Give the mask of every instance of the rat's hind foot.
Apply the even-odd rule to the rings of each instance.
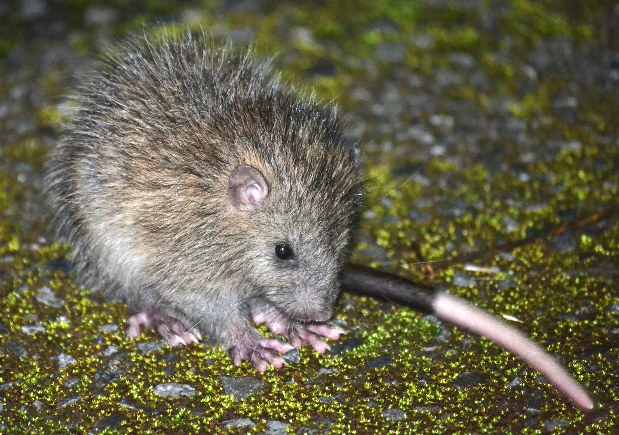
[[[256,324],[266,323],[270,331],[287,339],[295,348],[299,348],[305,343],[309,343],[313,349],[322,354],[331,349],[329,344],[322,338],[324,337],[336,341],[345,331],[340,328],[324,324],[305,324],[295,323],[289,320],[282,314],[274,310],[268,312],[260,311],[254,311],[251,316]]]
[[[187,346],[199,342],[201,335],[197,329],[188,326],[188,322],[181,318],[152,309],[143,311],[129,317],[128,322],[128,334],[130,338],[134,339],[140,336],[143,328],[150,328],[155,329],[160,336],[169,344],[174,347],[182,345]]]
[[[284,354],[293,348],[292,346],[276,339],[267,339],[261,338],[257,340],[246,339],[239,344],[229,349],[228,352],[235,366],[240,366],[244,360],[250,361],[256,370],[263,372],[267,370],[271,365],[279,370],[284,364],[284,360],[278,354]]]

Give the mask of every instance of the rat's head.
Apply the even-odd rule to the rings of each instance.
[[[278,116],[285,115],[286,125],[271,121],[273,112],[256,115],[261,122],[253,123],[254,130],[234,139],[244,143],[238,149],[244,150],[230,169],[228,180],[228,208],[231,220],[237,222],[238,237],[245,237],[244,252],[239,252],[239,260],[244,262],[252,289],[292,320],[304,322],[324,321],[331,317],[334,304],[339,292],[339,274],[347,260],[352,233],[356,224],[362,200],[362,190],[358,173],[358,152],[354,146],[346,144],[339,130],[335,116],[331,110],[304,103],[289,103],[286,108],[279,106]]]

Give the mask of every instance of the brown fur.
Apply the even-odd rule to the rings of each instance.
[[[295,321],[317,320],[306,313],[320,311],[330,315],[338,290],[338,276],[345,262],[352,230],[361,204],[361,191],[357,168],[357,150],[344,144],[335,109],[300,99],[276,79],[268,65],[237,54],[228,46],[215,48],[207,36],[166,37],[158,41],[142,38],[120,47],[80,89],[75,99],[78,110],[56,149],[47,175],[50,197],[60,232],[72,244],[74,261],[87,283],[108,295],[126,300],[133,311],[155,307],[175,312],[227,347],[234,345],[222,330],[228,315],[221,310],[239,311],[241,319],[248,317],[247,299],[261,299]],[[250,165],[262,173],[271,190],[267,199],[257,207],[236,207],[227,195],[230,175],[238,165]],[[282,241],[290,242],[297,256],[295,267],[281,267],[274,258],[273,245]]]

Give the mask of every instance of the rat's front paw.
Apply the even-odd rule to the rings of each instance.
[[[253,313],[253,319],[256,324],[266,323],[270,331],[287,339],[295,348],[299,348],[305,343],[309,343],[313,349],[322,354],[331,349],[329,345],[322,337],[336,341],[345,332],[343,329],[326,324],[306,324],[294,323],[273,309],[267,313],[263,311],[258,311]]]
[[[302,324],[292,324],[287,330],[283,336],[288,339],[295,348],[300,348],[305,343],[309,343],[315,351],[323,354],[331,349],[331,346],[322,338],[324,337],[336,341],[345,331],[340,328],[331,326],[326,324],[310,324],[306,325]]]
[[[284,354],[293,348],[292,346],[276,339],[267,339],[261,338],[257,340],[246,341],[230,348],[228,352],[235,366],[240,366],[243,361],[250,361],[256,370],[263,372],[267,370],[271,365],[279,370],[284,364],[284,360],[279,354]]]
[[[145,327],[155,329],[162,338],[169,344],[174,347],[182,345],[187,346],[198,342],[201,338],[200,332],[197,329],[189,327],[187,321],[183,319],[154,309],[150,309],[138,313],[128,318],[128,333],[131,339],[137,338]]]

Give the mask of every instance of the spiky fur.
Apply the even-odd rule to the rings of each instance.
[[[351,235],[362,202],[356,149],[344,144],[335,108],[300,99],[273,74],[269,63],[236,53],[229,45],[217,48],[207,35],[178,37],[167,36],[159,40],[141,37],[121,46],[106,58],[96,73],[83,83],[75,98],[77,109],[53,155],[46,180],[59,231],[73,247],[73,260],[86,283],[109,296],[124,299],[135,312],[154,305],[181,314],[225,347],[232,347],[236,335],[227,329],[246,328],[249,300],[265,301],[293,320],[311,320],[303,313],[320,311],[329,316],[338,291],[338,276],[346,258]],[[235,207],[228,198],[228,183],[231,172],[239,165],[249,165],[261,171],[269,185],[270,195],[261,206],[251,210]],[[282,267],[274,260],[273,245],[283,241],[291,243],[297,256],[296,267]]]

